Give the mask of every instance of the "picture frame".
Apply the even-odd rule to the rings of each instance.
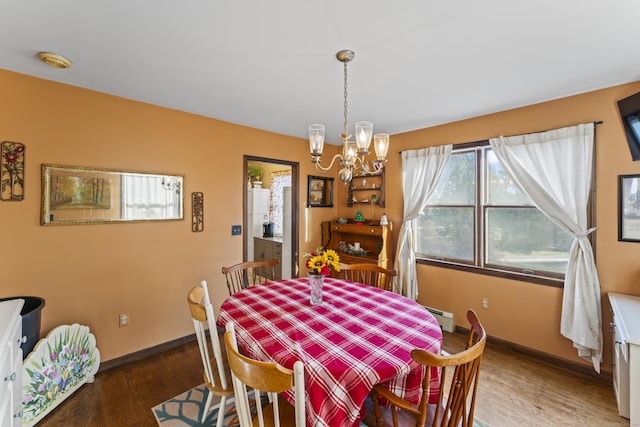
[[[618,214],[619,218],[618,225],[618,241],[640,242],[640,174],[631,174],[629,175],[620,175],[618,187],[619,197],[619,205]]]
[[[137,221],[167,221],[184,219],[183,210],[183,200],[184,176],[151,173],[147,172],[46,164],[42,164],[41,170],[42,176],[41,225],[65,225],[130,222]]]
[[[309,175],[308,178],[308,196],[307,207],[333,207],[333,196],[334,178]]]

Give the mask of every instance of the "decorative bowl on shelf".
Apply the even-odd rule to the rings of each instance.
[[[346,243],[347,242],[341,241],[340,240],[338,247],[338,251],[346,253],[350,255],[360,256],[364,256],[368,255],[370,251],[366,250],[361,247]]]
[[[348,219],[346,218],[338,218],[337,221],[339,224],[346,224],[348,223]]]
[[[350,255],[359,256],[367,256],[370,251],[362,249],[363,248],[357,249],[353,248],[346,251],[345,252]]]

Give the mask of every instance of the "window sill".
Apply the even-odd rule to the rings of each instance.
[[[489,268],[485,268],[446,261],[418,258],[416,263],[426,265],[444,268],[497,277],[513,280],[560,288],[564,288],[564,280],[554,278],[523,274],[514,272]]]

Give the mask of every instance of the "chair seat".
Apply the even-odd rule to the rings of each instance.
[[[365,401],[364,405],[365,409],[365,417],[362,419],[363,423],[369,426],[376,426],[376,420],[372,401],[370,396]],[[415,426],[417,423],[417,415],[410,413],[407,411],[397,411],[398,425],[401,426]],[[382,424],[377,426],[378,427],[393,426],[392,411],[387,407],[381,405],[380,410],[382,414]],[[435,412],[435,404],[429,404],[427,411],[427,420],[424,426],[430,426],[432,425]]]
[[[280,426],[283,427],[289,427],[287,426],[295,427],[295,408],[279,393],[278,398],[280,414]],[[265,416],[264,425],[266,427],[275,427],[273,411],[273,405],[270,403],[262,409]],[[253,427],[259,427],[259,421],[257,417],[253,419]]]
[[[226,356],[223,360],[225,375],[226,380],[227,378],[227,387],[226,389],[221,386],[220,376],[217,368],[215,359],[211,357],[211,363],[213,370],[214,380],[216,384],[213,386],[207,379],[206,372],[203,372],[204,383],[210,391],[214,394],[218,396],[229,396],[234,394],[233,386],[231,380],[231,373]]]

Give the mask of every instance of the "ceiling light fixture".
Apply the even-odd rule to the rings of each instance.
[[[348,183],[356,173],[361,176],[382,174],[383,164],[386,160],[389,143],[389,134],[383,133],[374,135],[374,146],[377,158],[371,162],[371,167],[364,158],[370,153],[369,148],[373,131],[373,123],[365,121],[356,122],[355,129],[356,142],[350,141],[351,136],[348,132],[347,107],[347,64],[356,56],[352,50],[343,50],[336,53],[336,58],[344,64],[344,119],[343,133],[339,135],[343,141],[343,153],[335,155],[328,167],[322,167],[320,163],[323,152],[325,133],[325,126],[321,124],[313,124],[309,126],[309,135],[311,160],[319,172],[326,173],[332,168],[336,160],[340,161],[342,168],[339,173],[339,177],[342,182]]]
[[[39,52],[38,55],[39,59],[51,67],[64,69],[68,68],[72,65],[71,61],[64,57],[60,55],[48,52]]]

